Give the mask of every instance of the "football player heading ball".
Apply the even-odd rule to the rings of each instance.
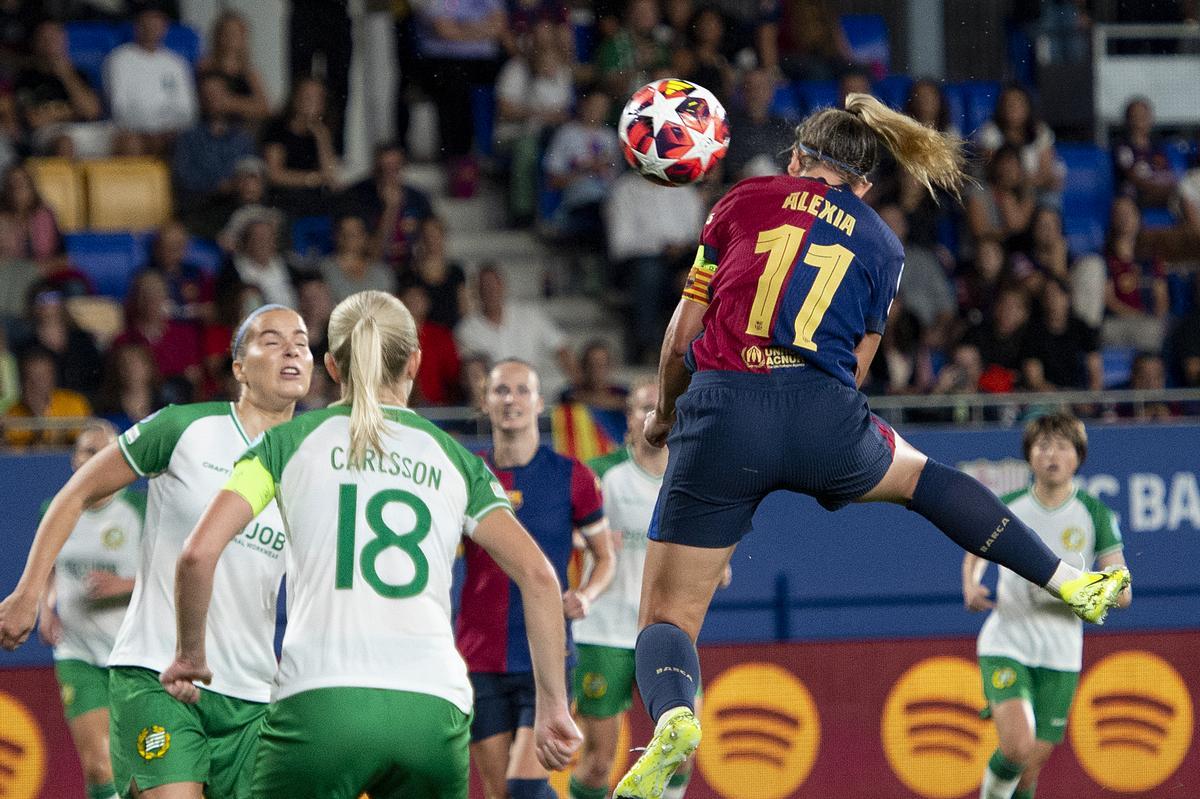
[[[618,125],[618,133],[626,161],[643,176],[659,185],[674,186],[690,184],[702,178],[725,156],[730,140],[730,132],[724,107],[711,91],[689,81],[674,78],[655,81],[637,90],[623,109]]]

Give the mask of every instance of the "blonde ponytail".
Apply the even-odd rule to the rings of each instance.
[[[409,311],[392,295],[377,291],[365,291],[347,297],[334,310],[330,318],[328,335],[331,353],[342,376],[342,398],[339,404],[351,406],[349,464],[360,465],[368,449],[381,449],[386,426],[379,398],[381,389],[395,385],[402,379],[410,357],[418,348],[416,325]]]
[[[944,133],[923,125],[912,118],[889,108],[873,96],[861,93],[852,93],[846,96],[845,110],[863,121],[876,135],[893,155],[899,165],[919,181],[931,194],[935,194],[935,187],[943,189],[960,199],[962,186],[968,179],[964,172],[966,164],[962,139],[955,135]]]

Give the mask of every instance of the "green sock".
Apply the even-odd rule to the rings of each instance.
[[[572,774],[569,781],[569,793],[570,799],[605,799],[609,789],[607,785],[596,787],[589,786],[582,783]]]
[[[996,776],[1003,780],[1010,780],[1019,776],[1023,772],[1023,767],[1011,761],[1005,757],[998,748],[990,758],[988,766]]]
[[[677,771],[670,779],[667,786],[663,794],[663,799],[681,799],[684,795],[691,776],[691,771],[684,773]]]
[[[111,782],[103,784],[87,786],[87,791],[88,799],[116,799],[117,795],[114,783]]]
[[[1036,787],[1036,782],[1035,784],[1025,789],[1019,790],[1015,792],[1012,799],[1034,799]]]

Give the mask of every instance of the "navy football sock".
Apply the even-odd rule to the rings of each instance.
[[[507,786],[510,799],[557,799],[557,795],[551,787],[547,779],[507,779]]]
[[[648,713],[656,723],[665,711],[678,707],[686,707],[694,711],[694,700],[700,676],[700,666],[696,649],[688,635],[677,626],[667,623],[655,623],[643,629],[636,640],[635,663],[637,684]]]
[[[920,476],[908,508],[926,518],[966,551],[1004,566],[1036,585],[1046,586],[1058,567],[1059,558],[990,491],[975,479],[929,458]]]

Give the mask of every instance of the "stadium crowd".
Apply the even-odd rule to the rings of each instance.
[[[48,3],[0,2],[0,409],[9,418],[101,415],[123,428],[168,403],[229,396],[229,338],[239,319],[264,302],[297,307],[308,325],[315,358],[324,356],[328,316],[339,299],[367,288],[397,293],[418,319],[425,362],[414,404],[476,406],[488,361],[513,355],[557,367],[570,385],[563,397],[622,425],[623,389],[611,380],[614,363],[651,364],[707,210],[724,189],[743,177],[782,171],[798,110],[787,103],[791,86],[837,81],[838,94],[903,85],[895,102],[925,124],[959,132],[973,144],[979,180],[958,202],[930,200],[919,185],[885,165],[869,198],[904,244],[907,258],[901,289],[866,391],[911,394],[1200,386],[1200,283],[1189,267],[1200,258],[1200,177],[1194,139],[1161,137],[1149,100],[1129,98],[1125,124],[1110,148],[1115,185],[1101,246],[1083,249],[1063,232],[1064,200],[1073,177],[1056,151],[1055,132],[1036,115],[1036,87],[1013,82],[997,92],[992,116],[972,131],[952,116],[943,84],[926,80],[896,82],[878,62],[857,61],[829,0],[632,0],[574,4],[559,0],[399,3],[389,35],[400,59],[395,141],[376,141],[370,175],[349,183],[343,166],[352,24],[344,3],[293,2],[290,92],[283,107],[273,109],[252,60],[249,19],[229,11],[216,19],[204,53],[181,54],[170,47],[182,4],[80,1]],[[628,322],[624,353],[594,342],[577,355],[542,308],[511,302],[497,264],[459,264],[447,256],[448,231],[430,196],[406,181],[405,139],[416,103],[429,101],[436,111],[448,195],[463,198],[494,182],[504,187],[508,226],[533,226],[552,246],[583,255],[594,300],[615,307]],[[86,257],[72,257],[54,208],[41,196],[33,165],[45,158],[83,159],[148,156],[170,166],[174,214],[154,232],[147,261],[129,282],[116,335],[100,335],[85,311],[96,288]],[[659,189],[625,169],[613,121],[631,90],[658,76],[691,79],[725,99],[733,134],[728,156],[712,179],[698,186]],[[128,38],[91,74],[72,59],[67,31],[81,20],[131,25]],[[9,426],[3,436],[10,446],[65,443],[71,432]],[[1172,404],[1097,408],[1097,414],[1166,417],[1182,412]],[[303,408],[325,406],[335,390],[319,369]],[[332,232],[311,242],[295,233],[316,218]],[[1172,3],[1181,20],[1195,7]]]

